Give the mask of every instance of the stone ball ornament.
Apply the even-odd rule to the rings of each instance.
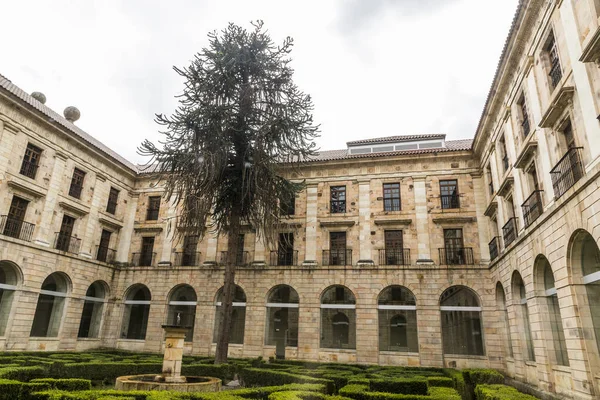
[[[40,103],[45,104],[47,99],[45,95],[41,92],[36,92],[38,91],[31,93],[31,96],[35,99],[39,101]]]
[[[77,121],[79,119],[81,115],[79,109],[73,106],[68,106],[70,107],[66,107],[63,113],[64,116],[68,121],[73,122]]]

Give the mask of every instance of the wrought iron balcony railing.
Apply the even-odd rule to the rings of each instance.
[[[156,253],[154,252],[141,252],[139,253],[132,253],[132,260],[131,262],[132,266],[154,266],[155,264]]]
[[[108,248],[109,247],[100,246],[96,246],[96,260],[103,262],[109,263],[114,263],[116,254],[116,250]]]
[[[193,252],[186,251],[182,252],[174,252],[174,257],[173,266],[199,266],[201,259],[201,252]]]
[[[245,266],[249,265],[252,261],[251,255],[249,251],[240,251],[236,254],[235,265],[238,266]],[[227,264],[228,251],[220,251],[218,259],[218,264],[223,265]]]
[[[504,242],[505,247],[507,247],[516,239],[517,235],[517,221],[515,217],[509,219],[502,229]]]
[[[449,195],[441,195],[441,205],[442,209],[455,209],[460,208],[460,198],[458,194],[453,194]]]
[[[337,266],[352,265],[352,249],[342,249],[340,250],[322,250],[322,265],[327,266]]]
[[[390,249],[379,249],[379,265],[393,266],[396,265],[410,265],[411,262],[410,257],[410,249],[397,249],[394,248]]]
[[[439,248],[440,265],[473,265],[474,263],[473,252],[472,248]]]
[[[489,247],[490,259],[491,261],[495,260],[498,256],[500,251],[500,237],[496,236],[489,242],[488,247]]]
[[[555,198],[559,198],[578,181],[580,180],[584,172],[582,162],[581,163],[580,151],[583,147],[571,147],[550,172],[555,196]]]
[[[270,251],[270,261],[269,265],[274,266],[298,266],[298,250],[278,250],[276,251]]]
[[[31,241],[35,225],[24,221],[17,218],[12,217],[8,215],[2,215],[0,218],[0,233],[3,235],[27,241]]]
[[[60,232],[56,232],[55,246],[54,247],[58,250],[75,254],[79,253],[81,243],[81,239],[71,236],[65,234]]]
[[[534,190],[532,193],[525,201],[522,205],[522,209],[524,217],[524,224],[526,228],[534,222],[543,212],[542,198],[541,196],[542,190]]]
[[[28,177],[32,179],[35,179],[37,172],[38,166],[39,165],[30,161],[23,160],[20,171],[20,174]]]

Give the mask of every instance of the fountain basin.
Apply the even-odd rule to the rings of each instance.
[[[193,376],[185,377],[186,382],[174,382],[156,381],[157,374],[144,374],[140,375],[121,376],[116,379],[115,389],[124,391],[139,390],[145,391],[154,390],[168,391],[191,392],[216,392],[220,391],[222,382],[219,378],[209,377]]]

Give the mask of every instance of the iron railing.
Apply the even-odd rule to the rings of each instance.
[[[7,236],[27,241],[31,241],[32,236],[35,226],[35,225],[24,221],[17,218],[12,217],[8,215],[2,215],[0,218],[0,233]]]
[[[500,250],[500,238],[501,237],[497,236],[490,241],[488,245],[489,249],[490,259],[492,261],[497,258]]]
[[[504,243],[505,247],[507,247],[516,239],[517,235],[517,221],[515,217],[511,217],[507,222],[502,228],[503,234]]]
[[[543,210],[541,193],[544,191],[540,190],[534,190],[532,193],[525,201],[522,205],[522,209],[524,217],[524,224],[526,229],[530,225],[542,214]]]
[[[352,249],[342,249],[340,250],[322,250],[322,265],[326,266],[345,265],[352,265]]]
[[[235,266],[245,266],[249,265],[252,261],[251,255],[249,251],[238,251],[236,255]],[[221,251],[219,255],[218,262],[219,265],[223,265],[227,264],[228,251]]]
[[[580,180],[584,172],[582,162],[581,163],[580,151],[583,147],[571,147],[550,172],[555,196],[555,198],[559,198],[578,181]]]
[[[28,177],[32,179],[35,179],[38,167],[39,167],[38,164],[30,161],[23,160],[21,165],[20,174]]]
[[[173,266],[199,266],[201,258],[201,252],[193,252],[186,251],[182,252],[174,252],[174,257]]]
[[[298,266],[298,250],[278,250],[276,251],[270,251],[270,261],[269,265],[274,266]]]
[[[453,248],[439,248],[440,265],[474,265],[473,248],[457,248],[451,247]]]
[[[397,249],[393,248],[391,249],[379,249],[379,265],[385,265],[389,266],[398,265],[410,265],[411,262],[410,257],[410,249]]]
[[[56,232],[55,246],[54,247],[58,250],[75,254],[79,253],[81,243],[81,239],[59,232]]]
[[[549,75],[551,79],[552,85],[553,88],[557,87],[562,77],[562,72],[560,64],[558,57],[556,57],[551,60],[552,65],[550,70]]]
[[[96,246],[96,260],[103,262],[109,263],[113,263],[115,261],[116,251],[116,250],[103,246]]]
[[[458,194],[453,194],[449,195],[441,195],[441,205],[442,209],[455,209],[460,208],[460,198]]]
[[[138,253],[132,253],[132,260],[131,262],[132,266],[154,266],[156,256],[156,252],[142,252]]]

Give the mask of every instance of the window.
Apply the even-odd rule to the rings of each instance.
[[[14,295],[19,281],[19,276],[15,267],[10,262],[0,262],[0,336],[5,336],[7,326],[10,318],[10,314],[12,307]]]
[[[551,334],[551,346],[554,349],[555,363],[559,365],[569,366],[569,361],[562,321],[557,292],[552,269],[548,261],[545,257],[541,256],[536,261],[536,266],[543,280],[543,285],[547,308],[547,313],[542,313],[542,318],[547,318],[547,322],[549,326]]]
[[[152,235],[151,237],[143,237],[142,240],[141,250],[139,258],[139,266],[152,266],[154,261],[154,254],[153,250],[155,239]]]
[[[158,220],[161,200],[161,196],[151,196],[148,200],[148,206],[147,211],[146,220]]]
[[[42,284],[38,300],[30,333],[30,337],[57,337],[60,329],[64,308],[65,301],[68,290],[68,282],[64,275],[60,273],[53,273],[46,278]]]
[[[197,266],[199,262],[199,254],[197,251],[199,237],[195,235],[190,236],[185,236],[184,239],[182,256],[181,261],[178,265],[185,266]]]
[[[110,190],[107,204],[106,211],[107,212],[114,215],[116,213],[116,209],[118,200],[119,190],[116,189],[112,187],[111,186]]]
[[[267,301],[267,315],[265,341],[265,345],[276,345],[276,356],[285,356],[285,347],[298,347],[299,298],[297,292],[291,287],[287,285],[279,285],[270,290]]]
[[[481,316],[481,307],[478,299],[475,293],[469,288],[462,286],[452,286],[444,291],[440,299],[440,307],[442,323],[442,337],[444,354],[465,355],[484,355],[484,346]]]
[[[442,209],[453,209],[460,208],[460,201],[459,197],[458,190],[457,180],[440,180],[440,185],[441,203]]]
[[[486,167],[486,175],[488,183],[489,193],[490,196],[493,196],[495,192],[493,181],[493,175],[492,177],[491,167],[489,163]]]
[[[21,174],[30,178],[35,179],[41,156],[42,150],[36,146],[29,143],[26,148],[20,171],[20,175]]]
[[[80,239],[72,236],[75,222],[75,218],[68,215],[63,215],[60,231],[57,233],[56,240],[55,248],[64,252],[77,253],[79,252]]]
[[[506,144],[504,136],[502,136],[499,141],[500,152],[500,156],[502,157],[503,172],[505,173],[509,168],[510,166],[509,159],[507,151]]]
[[[290,216],[295,214],[295,204],[296,200],[295,195],[291,195],[288,197],[280,200],[280,209],[281,215],[285,215]]]
[[[271,265],[286,266],[291,266],[297,264],[297,260],[296,253],[294,250],[294,233],[280,233],[279,236],[276,264],[271,263]]]
[[[382,260],[380,255],[380,265],[405,265],[410,264],[409,256],[403,247],[403,230],[384,230],[384,256]]]
[[[80,199],[82,190],[83,188],[83,184],[85,176],[85,172],[75,168],[73,174],[70,186],[69,193],[70,196],[75,198]]]
[[[99,337],[102,317],[103,308],[106,296],[105,283],[98,281],[91,284],[86,292],[78,333],[78,337],[83,338],[95,338]]]
[[[148,288],[142,284],[136,284],[128,290],[124,304],[124,308],[123,321],[121,333],[121,338],[125,339],[140,340],[145,340],[151,302],[151,294]]]
[[[531,331],[526,292],[524,284],[520,275],[516,270],[512,275],[513,297],[518,303],[516,306],[517,315],[519,322],[518,324],[519,332],[522,336],[524,347],[524,352],[526,360],[531,361],[535,361],[535,357],[534,348]]]
[[[401,211],[400,188],[400,183],[387,183],[383,185],[384,210],[385,211]]]
[[[444,229],[444,244],[445,258],[442,262],[447,265],[459,265],[470,264],[469,255],[464,247],[463,238],[463,233],[462,229]]]
[[[321,298],[321,333],[320,348],[346,349],[356,349],[356,322],[355,297],[349,289],[343,286],[332,286],[325,290]]]
[[[33,225],[28,223],[24,222],[26,212],[29,202],[26,200],[13,195],[8,214],[3,222],[1,219],[0,222],[3,226],[2,231],[3,235],[24,240],[30,240],[33,230]]]
[[[197,297],[194,289],[189,285],[185,284],[177,287],[172,293],[169,299],[168,307],[167,324],[177,326],[188,328],[184,338],[185,342],[192,342],[194,330],[197,301]]]
[[[501,283],[499,281],[496,286],[496,300],[497,310],[504,333],[504,337],[505,345],[507,352],[508,356],[513,357],[513,352],[512,343],[508,313],[504,289]]]
[[[98,261],[106,262],[110,262],[114,261],[114,250],[110,249],[110,241],[112,234],[110,231],[103,229],[101,233],[100,242],[98,246],[97,257]]]
[[[244,250],[245,234],[239,234],[238,237],[238,244],[236,258],[236,265],[240,266],[246,264],[246,253]]]
[[[550,81],[552,90],[556,87],[560,81],[562,77],[562,73],[558,51],[557,45],[555,39],[553,31],[550,31],[550,33],[543,50],[546,54],[549,62],[549,69],[548,74]]]
[[[526,137],[530,132],[530,124],[528,112],[525,95],[523,94],[517,103],[519,111],[519,115],[521,120],[521,126],[522,134]]]
[[[346,232],[330,232],[330,250],[323,250],[323,265],[351,265],[351,251],[347,250],[346,245]]]
[[[415,298],[411,291],[404,287],[397,285],[386,287],[379,295],[378,300],[379,338],[379,351],[386,351],[409,352],[418,352],[418,341],[417,326],[416,303]]]
[[[235,284],[235,289],[233,299],[233,312],[231,318],[231,323],[229,343],[232,344],[244,344],[246,307],[246,295],[242,288]],[[222,302],[224,298],[223,287],[221,287],[217,294],[215,306],[216,306],[216,313],[213,339],[213,343],[216,343],[219,336],[221,323],[223,319]]]
[[[346,186],[332,186],[330,189],[330,213],[346,213]]]
[[[570,120],[568,120],[564,123],[559,140],[559,146],[564,152],[562,157],[550,172],[552,180],[554,193],[556,198],[560,197],[577,182],[580,180],[584,173],[581,157],[579,152],[580,148],[577,147],[574,134]]]

